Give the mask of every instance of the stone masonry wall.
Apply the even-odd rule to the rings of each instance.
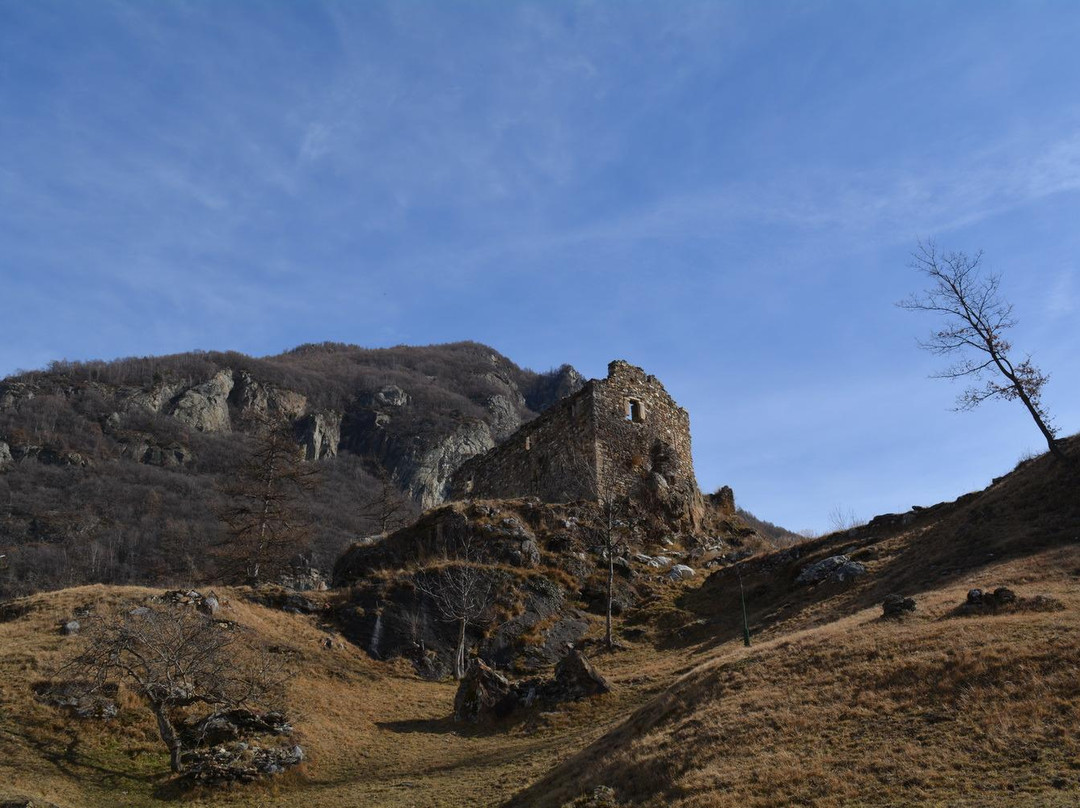
[[[645,374],[641,369],[619,360],[610,363],[608,377],[596,384],[595,403],[601,496],[623,497],[635,494],[645,476],[655,471],[666,476],[675,476],[694,480],[690,441],[689,414],[676,404],[655,376]]]
[[[581,391],[559,402],[492,450],[465,463],[454,475],[450,487],[450,499],[485,498],[493,499],[533,496],[547,502],[630,498],[665,511],[669,517],[689,526],[697,525],[703,504],[693,471],[688,413],[678,406],[655,377],[619,359],[610,364],[606,379],[590,381]]]
[[[590,382],[579,392],[558,402],[537,418],[527,423],[498,446],[486,453],[470,459],[455,472],[450,483],[449,500],[474,498],[498,499],[533,496],[549,503],[596,499],[596,440],[591,389],[595,382]]]

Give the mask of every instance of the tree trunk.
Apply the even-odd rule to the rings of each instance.
[[[608,649],[613,648],[612,631],[612,612],[613,590],[614,567],[613,560],[613,551],[609,535],[607,545],[608,565],[607,588],[606,618],[605,627],[605,644]]]
[[[1039,409],[1031,399],[1025,389],[1024,385],[1012,370],[1012,365],[1007,358],[1000,357],[996,351],[991,350],[990,355],[999,370],[1011,384],[1020,399],[1029,412],[1047,442],[1049,450],[1054,457],[1060,460],[1065,460],[1066,456],[1060,447],[1054,433],[1044,421]]]
[[[465,675],[465,653],[466,631],[466,620],[462,618],[459,622],[459,633],[455,659],[455,678],[459,680],[463,679]]]
[[[157,721],[160,736],[170,751],[170,766],[172,771],[178,774],[183,772],[182,754],[183,750],[180,739],[168,715],[165,704],[155,703],[151,705]]]

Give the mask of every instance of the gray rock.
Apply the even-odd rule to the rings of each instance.
[[[500,394],[490,396],[485,402],[485,407],[492,417],[491,431],[495,440],[501,442],[515,432],[520,426],[522,422],[520,411],[524,406],[524,401],[518,392],[517,397],[520,401],[516,405],[508,396]]]
[[[241,417],[281,417],[292,419],[300,417],[305,411],[307,404],[307,398],[299,393],[256,380],[246,371],[239,371],[238,379],[230,397],[240,411]]]
[[[576,700],[590,696],[604,694],[611,690],[610,685],[579,650],[573,650],[556,665],[554,685],[557,701]]]
[[[826,581],[843,582],[859,576],[866,572],[865,566],[858,562],[854,562],[846,555],[837,555],[819,561],[804,568],[796,579],[796,583],[803,584],[814,584]]]
[[[672,567],[668,574],[668,578],[673,581],[679,581],[688,579],[694,577],[695,571],[689,566],[682,564],[677,564]]]
[[[6,442],[0,441],[0,466],[2,466],[13,462],[13,458],[11,453],[10,448]]]
[[[71,620],[64,623],[61,628],[61,634],[68,636],[78,634],[81,628],[79,621],[75,620]]]
[[[916,610],[916,603],[914,599],[896,594],[891,594],[887,596],[882,604],[883,614],[883,618],[896,619],[902,618],[903,616]]]
[[[305,460],[312,461],[336,457],[341,441],[342,414],[334,411],[311,413],[296,424],[296,432],[298,441],[305,450]]]
[[[391,384],[382,387],[372,396],[372,401],[376,406],[393,407],[399,407],[406,406],[410,401],[410,397],[403,389],[396,385]]]
[[[222,432],[231,430],[231,423],[228,406],[228,399],[234,385],[232,371],[224,368],[209,380],[190,388],[181,394],[171,407],[170,414],[178,420],[200,431],[207,432]]]
[[[495,443],[488,425],[481,421],[472,421],[463,424],[453,433],[440,440],[415,459],[405,458],[396,470],[407,486],[408,493],[425,509],[443,502],[448,494],[451,475],[467,459],[485,452],[494,447]]]

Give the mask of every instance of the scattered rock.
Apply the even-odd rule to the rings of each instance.
[[[59,808],[53,803],[20,796],[14,797],[4,797],[0,798],[0,808]]]
[[[903,616],[916,610],[916,603],[914,599],[896,594],[889,594],[885,599],[882,605],[883,613],[883,618],[896,619],[902,618]]]
[[[673,581],[678,581],[690,579],[696,574],[692,568],[683,564],[677,564],[672,567],[668,574],[668,578]]]
[[[992,614],[1001,612],[1056,611],[1063,608],[1063,604],[1055,598],[1043,595],[1037,595],[1033,597],[1020,597],[1012,590],[1006,587],[998,587],[991,592],[976,588],[969,590],[965,602],[954,611],[958,614]]]
[[[858,562],[851,561],[850,557],[846,555],[837,555],[822,560],[807,566],[800,573],[796,580],[797,584],[814,584],[827,581],[843,582],[859,576],[866,572],[865,566]]]
[[[118,688],[113,682],[97,688],[93,683],[85,681],[40,682],[34,689],[38,699],[44,703],[64,710],[80,718],[109,719],[115,718],[119,711],[115,698]]]
[[[478,659],[473,662],[459,686],[455,699],[455,720],[476,722],[490,717],[502,718],[516,710],[536,705],[547,706],[610,692],[610,685],[580,651],[573,650],[555,666],[554,678],[547,680],[534,678],[512,683],[505,677]]]
[[[579,797],[571,802],[563,804],[562,808],[616,808],[619,804],[616,799],[615,792],[611,787],[605,786],[597,786],[590,792]]]
[[[189,747],[200,747],[213,746],[255,735],[286,735],[292,733],[292,727],[282,713],[274,711],[260,713],[244,708],[238,708],[215,713],[198,719],[192,719],[177,728],[185,745]]]
[[[69,636],[79,633],[81,626],[78,620],[73,619],[66,622],[62,625],[60,631],[62,635]]]
[[[305,759],[303,749],[298,745],[278,747],[266,747],[238,741],[205,749],[198,749],[186,752],[183,757],[185,769],[183,777],[190,781],[211,784],[234,782],[251,782],[263,776],[279,774],[289,767],[297,765]]]

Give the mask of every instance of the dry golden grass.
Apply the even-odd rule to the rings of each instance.
[[[145,599],[152,590],[93,586],[34,596],[27,614],[0,621],[0,797],[17,793],[71,808],[183,806],[559,806],[605,784],[626,804],[649,806],[1013,806],[1074,806],[1080,803],[1080,466],[1065,467],[1038,458],[977,497],[932,511],[907,527],[811,543],[799,559],[770,567],[766,561],[745,575],[756,646],[741,647],[737,584],[729,573],[674,586],[658,585],[645,614],[620,622],[654,641],[592,659],[616,687],[611,694],[496,727],[464,728],[451,722],[454,685],[418,680],[405,663],[380,663],[342,642],[327,651],[317,619],[255,605],[233,595],[225,615],[289,650],[298,670],[288,695],[307,758],[300,769],[272,782],[222,791],[176,792],[155,727],[129,693],[113,722],[77,721],[35,700],[32,688],[78,639],[60,637],[57,626],[79,606]],[[970,587],[1012,586],[1021,596],[1044,594],[1061,600],[1062,610],[959,617],[952,614]],[[869,570],[853,584],[796,587],[791,584],[801,565],[849,547]],[[919,611],[900,623],[882,622],[878,603],[892,591],[917,597]]]
[[[898,623],[879,619],[880,609],[868,609],[819,627],[782,635],[748,650],[734,643],[710,649],[713,656],[613,730],[512,801],[510,805],[559,806],[601,785],[612,786],[621,802],[643,806],[926,805],[1080,805],[1080,594],[1072,577],[1061,573],[1080,565],[1080,548],[1073,547],[979,573],[963,583],[920,596],[918,614]],[[1046,593],[1063,601],[1062,611],[969,617],[952,616],[969,587],[989,578],[1031,594]]]
[[[289,688],[289,701],[307,758],[299,771],[269,783],[218,791],[177,792],[168,773],[167,758],[152,721],[132,695],[123,692],[121,716],[112,721],[78,720],[36,701],[32,690],[79,640],[59,635],[58,625],[80,606],[140,601],[157,590],[92,586],[33,596],[29,613],[0,625],[0,797],[18,795],[51,801],[65,808],[163,805],[174,802],[189,806],[291,806],[295,805],[374,806],[448,806],[497,804],[588,743],[670,681],[670,666],[642,676],[638,660],[651,654],[645,647],[598,660],[618,688],[610,698],[591,700],[521,722],[486,730],[458,726],[450,720],[455,684],[418,680],[407,663],[378,663],[345,642],[328,651],[321,646],[326,634],[311,618],[254,605],[219,590],[230,601],[223,614],[288,650],[298,671]]]

